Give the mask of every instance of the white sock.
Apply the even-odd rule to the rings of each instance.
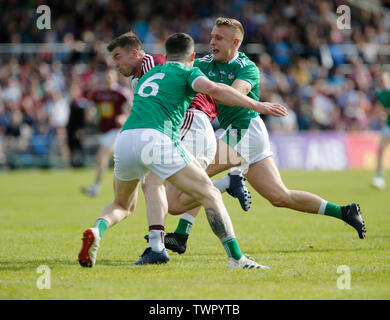
[[[96,182],[90,187],[95,191],[99,191],[100,185],[100,183]]]
[[[325,212],[326,207],[328,202],[324,200],[322,200],[320,207],[318,210],[318,214],[324,214]]]
[[[226,192],[226,189],[229,188],[230,182],[230,178],[227,174],[226,176],[218,180],[214,180],[213,183],[213,184],[221,193]]]
[[[239,175],[243,173],[241,169],[241,167],[237,167],[230,169],[230,174],[233,175]]]
[[[180,219],[184,219],[184,220],[188,221],[193,224],[195,219],[195,217],[187,213],[184,213],[180,215]]]
[[[162,230],[154,230],[154,229],[149,231],[149,247],[151,247],[153,251],[159,252],[165,248],[164,243],[164,231]]]

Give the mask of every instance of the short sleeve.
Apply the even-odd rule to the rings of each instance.
[[[258,84],[260,80],[260,75],[258,67],[254,64],[249,64],[249,65],[242,68],[241,68],[236,77],[236,79],[240,79],[246,81],[250,84],[252,88]]]
[[[193,87],[193,85],[195,82],[199,77],[203,77],[207,78],[205,75],[199,68],[195,67],[193,68],[192,68],[189,75],[187,79],[187,83],[192,90],[195,91]]]
[[[199,59],[195,59],[194,62],[193,68],[194,67],[199,67]]]

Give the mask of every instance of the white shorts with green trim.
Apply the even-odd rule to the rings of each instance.
[[[121,132],[118,138],[114,154],[114,174],[117,179],[124,181],[129,181],[138,179],[142,180],[145,175],[151,170],[161,178],[165,180],[185,167],[194,160],[193,156],[188,152],[180,141],[174,141],[160,131],[153,129],[144,129],[143,128],[126,130]]]
[[[232,129],[230,125],[226,130],[220,129],[216,131],[217,138],[223,141],[233,148],[237,152],[238,152],[245,161],[246,162],[244,166],[248,166],[252,164],[260,161],[272,155],[268,132],[262,119],[259,117],[252,118],[247,129]]]

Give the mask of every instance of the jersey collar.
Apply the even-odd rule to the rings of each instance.
[[[229,64],[235,61],[238,57],[239,53],[237,52],[235,56],[230,60],[228,61],[228,65]]]
[[[176,61],[166,61],[165,64],[170,64],[168,63],[173,64],[182,64],[183,66],[183,63]]]

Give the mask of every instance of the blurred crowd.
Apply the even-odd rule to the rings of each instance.
[[[170,1],[138,0],[121,1],[115,0],[87,0],[74,2],[51,0],[9,0],[0,2],[0,167],[14,163],[23,156],[25,165],[38,159],[40,166],[50,166],[50,153],[56,153],[65,166],[71,164],[71,152],[68,141],[69,132],[83,127],[84,138],[94,127],[94,115],[87,112],[89,104],[84,93],[98,86],[102,80],[103,72],[112,65],[104,46],[117,35],[132,30],[138,35],[147,48],[159,48],[163,52],[163,43],[170,33],[180,31],[189,33],[200,48],[199,55],[206,54],[211,29],[217,16],[233,17],[242,22],[246,33],[242,48],[260,69],[260,96],[263,101],[279,102],[289,108],[289,116],[283,119],[265,118],[270,132],[293,132],[305,130],[379,130],[383,123],[384,115],[374,96],[378,74],[382,68],[390,65],[390,20],[389,16],[390,0],[376,1],[364,9],[344,1],[286,0],[264,0],[260,1],[238,0],[174,0]],[[51,30],[39,30],[36,26],[38,15],[35,9],[44,3],[51,9]],[[350,29],[337,28],[337,7],[346,3],[351,11]],[[59,47],[30,51],[16,50],[21,45],[58,43]],[[258,50],[247,50],[251,44],[259,44]],[[128,86],[128,81],[121,76],[120,83],[124,87]],[[11,43],[11,49],[3,49]]]

